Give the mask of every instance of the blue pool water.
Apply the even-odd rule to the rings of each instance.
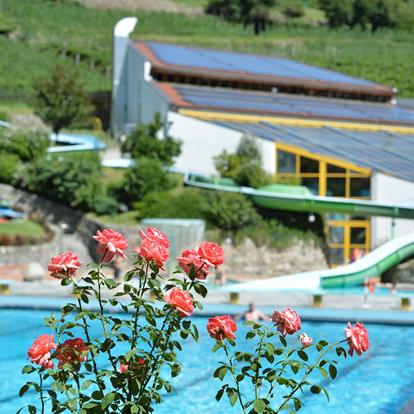
[[[375,325],[367,325],[370,334],[371,344],[371,351],[362,357],[349,358],[345,361],[341,360],[338,378],[327,385],[332,401],[328,404],[324,396],[305,396],[306,406],[300,412],[304,414],[399,414],[414,396],[414,327]],[[212,378],[212,372],[222,355],[210,353],[212,342],[205,330],[206,318],[193,318],[200,330],[200,340],[198,344],[188,339],[180,358],[183,363],[183,374],[173,382],[177,393],[165,396],[165,403],[156,409],[157,414],[193,413],[208,414],[214,412],[239,413],[238,409],[229,409],[225,403],[217,403],[214,398],[215,394],[221,383]],[[18,390],[27,377],[20,374],[21,368],[26,362],[26,352],[35,337],[48,331],[43,325],[43,318],[49,315],[49,312],[16,310],[0,310],[0,414],[13,414],[25,403],[17,397]],[[323,338],[332,341],[343,338],[344,323],[303,323],[304,330],[317,339]],[[239,338],[243,338],[247,328],[240,326],[238,333]],[[247,346],[240,339],[240,346]]]

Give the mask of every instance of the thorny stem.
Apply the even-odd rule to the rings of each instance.
[[[40,386],[40,390],[39,395],[40,393],[41,409],[41,414],[44,414],[45,412],[45,404],[43,394],[43,377],[41,372],[39,372],[40,381],[39,386]]]
[[[239,383],[236,378],[235,372],[235,368],[230,357],[227,347],[227,344],[223,342],[223,348],[226,355],[229,363],[230,365],[230,370],[234,380],[238,397],[239,402],[241,407],[244,414],[246,414],[245,408],[243,402],[241,395],[239,384]]]

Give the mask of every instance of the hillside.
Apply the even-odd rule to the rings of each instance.
[[[57,62],[77,67],[90,91],[110,89],[112,39],[111,35],[114,24],[123,17],[133,14],[139,16],[139,24],[134,34],[134,38],[269,54],[287,57],[398,87],[402,96],[414,96],[414,80],[411,75],[414,71],[414,49],[412,45],[412,33],[399,31],[383,31],[373,34],[356,30],[350,31],[345,29],[332,31],[324,27],[317,27],[301,22],[275,25],[262,36],[254,36],[250,30],[199,13],[206,0],[124,0],[116,1],[118,9],[107,9],[115,4],[115,0],[89,0],[53,2],[49,0],[0,0],[0,73],[0,99],[23,100],[30,98],[33,79],[48,72],[49,68]],[[120,6],[128,8],[140,4],[138,11],[120,10]],[[154,11],[155,5],[165,11]]]

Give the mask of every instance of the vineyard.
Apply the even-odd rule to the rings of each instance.
[[[282,56],[398,87],[401,96],[414,96],[414,49],[412,45],[413,33],[391,30],[374,33],[343,29],[331,30],[298,22],[275,25],[262,35],[254,36],[250,29],[243,29],[240,25],[227,23],[216,18],[200,14],[192,15],[180,13],[154,12],[137,12],[139,23],[133,37],[137,39],[152,40]],[[115,23],[123,17],[133,14],[129,11],[87,8],[73,1],[53,2],[49,0],[0,0],[0,73],[0,99],[17,100],[26,100],[31,97],[33,79],[47,73],[54,64],[59,63],[78,69],[89,91],[110,90],[111,72],[112,31]],[[199,1],[179,0],[179,2],[196,5]]]

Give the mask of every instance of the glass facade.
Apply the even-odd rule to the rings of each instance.
[[[297,149],[291,149],[277,143],[276,147],[277,155],[277,178],[286,180],[296,178],[302,186],[306,186],[314,195],[365,199],[370,199],[370,174],[367,170],[339,160],[329,159]],[[325,214],[327,239],[330,250],[331,266],[339,265],[357,260],[368,252],[370,248],[370,221],[365,217],[352,217],[340,213]]]

